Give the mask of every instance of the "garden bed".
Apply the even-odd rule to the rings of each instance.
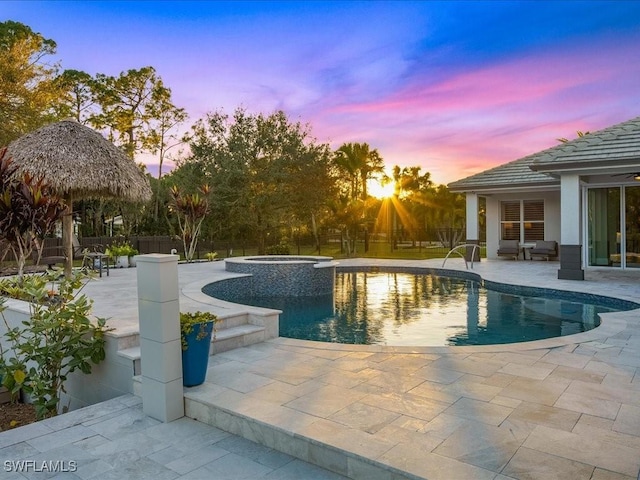
[[[4,431],[23,426],[33,423],[37,421],[34,406],[30,404],[20,403],[7,403],[0,405],[0,431]]]

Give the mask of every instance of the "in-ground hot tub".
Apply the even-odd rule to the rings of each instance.
[[[225,259],[225,267],[227,271],[251,275],[250,288],[252,295],[261,297],[268,296],[317,296],[333,294],[334,289],[336,262],[332,261],[332,257],[318,256],[252,256],[250,257],[236,257]]]

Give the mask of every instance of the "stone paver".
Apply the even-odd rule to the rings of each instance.
[[[329,345],[283,339],[270,340],[260,350],[280,363],[278,375],[270,375],[268,366],[258,367],[265,359],[247,363],[250,370],[275,381],[287,378],[282,372],[294,372],[302,367],[311,391],[297,393],[289,387],[280,389],[281,381],[262,388],[267,398],[281,398],[274,392],[281,391],[282,405],[318,418],[299,431],[314,441],[326,441],[385,466],[422,478],[510,478],[533,479],[560,478],[638,478],[640,466],[640,370],[637,358],[640,351],[640,315],[608,315],[601,329],[567,338],[492,347],[370,348]],[[610,295],[630,300],[640,300],[640,272],[619,273],[624,280],[618,284],[610,271],[604,278],[588,272],[586,282],[557,281],[553,262],[483,262],[473,270],[494,281]],[[309,366],[309,359],[318,356],[318,350],[341,352],[342,356],[322,356],[331,361],[317,367]],[[344,265],[403,264],[381,260],[342,260]],[[335,455],[325,458],[342,469],[344,459]],[[407,266],[436,266],[429,262],[406,262]],[[295,353],[295,360],[287,358],[283,352]],[[234,360],[242,362],[243,355],[235,354]],[[368,449],[364,442],[368,437],[372,443]],[[247,348],[247,359],[253,347]]]
[[[640,468],[640,311],[606,315],[600,328],[570,337],[519,344],[481,347],[401,347],[328,345],[282,338],[216,355],[206,384],[187,391],[190,412],[201,421],[219,425],[219,429],[186,418],[164,425],[143,416],[130,396],[76,412],[77,423],[64,416],[0,434],[0,450],[4,459],[41,458],[53,452],[77,456],[80,467],[75,478],[275,478],[343,478],[299,459],[314,461],[355,478],[402,478],[401,471],[412,478],[447,479],[638,479]],[[640,272],[587,271],[585,282],[557,280],[557,262],[484,261],[474,266],[474,273],[497,282],[602,294],[633,301],[640,300]],[[117,327],[129,328],[137,316],[126,303],[136,306],[132,272],[117,271],[97,286],[88,285],[85,292],[96,301],[96,314],[116,318]],[[180,286],[196,292],[195,285],[224,275],[221,261],[180,270]],[[400,261],[358,259],[341,261],[341,265],[409,266],[441,267],[441,261]],[[198,309],[202,297],[181,295],[181,305]],[[448,261],[447,268],[464,270],[464,262]],[[47,444],[46,437],[60,441],[57,449]],[[276,445],[278,451],[248,441]],[[247,440],[223,431],[241,433]],[[69,428],[68,435],[57,433]]]
[[[75,479],[134,479],[144,480],[262,478],[285,479],[304,478],[323,480],[337,480],[344,477],[251,441],[186,417],[164,424],[143,415],[139,397],[128,395],[27,426],[0,433],[2,467],[0,467],[0,479],[48,478]],[[57,475],[42,470],[56,463]]]

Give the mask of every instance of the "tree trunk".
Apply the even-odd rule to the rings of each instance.
[[[65,199],[66,205],[67,205],[65,213],[63,217],[63,242],[65,255],[66,257],[64,269],[64,274],[66,278],[70,278],[72,273],[73,261],[73,233],[72,198],[71,194],[68,194]]]
[[[320,243],[318,235],[317,226],[315,216],[313,212],[312,211],[311,216],[312,230],[314,238],[315,244],[315,249],[320,255]]]

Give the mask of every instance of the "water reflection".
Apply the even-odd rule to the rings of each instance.
[[[613,310],[609,308],[563,300],[513,295],[485,289],[476,282],[454,278],[402,273],[357,273],[337,273],[335,294],[322,297],[227,297],[226,300],[283,310],[280,320],[280,335],[284,337],[354,344],[411,345],[479,345],[527,341],[572,334],[588,330],[600,324],[596,313]]]

